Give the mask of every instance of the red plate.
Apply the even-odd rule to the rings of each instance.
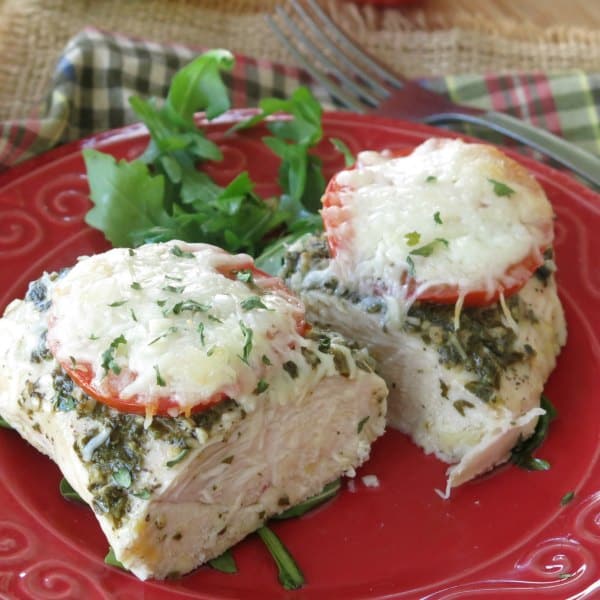
[[[61,477],[57,468],[11,431],[0,430],[0,597],[42,600],[63,598],[110,599],[242,598],[247,599],[282,598],[336,599],[367,598],[524,598],[535,594],[547,598],[591,597],[600,591],[600,467],[598,460],[600,397],[597,376],[600,359],[600,270],[594,267],[600,251],[600,197],[568,176],[514,154],[540,179],[557,213],[556,232],[559,289],[569,323],[569,340],[546,390],[560,413],[539,455],[553,464],[549,472],[526,472],[510,465],[456,490],[447,502],[433,491],[444,486],[445,465],[425,455],[398,432],[390,431],[374,445],[370,462],[359,471],[353,492],[348,487],[326,506],[302,518],[273,525],[301,565],[308,583],[300,592],[285,592],[278,584],[275,569],[265,550],[253,535],[234,549],[240,573],[227,576],[204,567],[177,581],[144,583],[102,562],[108,546],[90,510],[63,500],[57,488]],[[13,298],[23,296],[28,282],[48,270],[72,264],[77,256],[108,248],[101,235],[84,225],[83,218],[90,205],[80,148],[93,147],[132,159],[147,143],[146,131],[137,125],[60,148],[0,176],[0,310]],[[433,135],[450,135],[443,131],[407,123],[331,112],[324,120],[326,135],[343,139],[352,150],[407,147]],[[225,159],[213,172],[223,182],[247,167],[261,194],[275,191],[276,161],[258,140],[265,130],[252,132],[250,136],[224,137],[225,124],[210,125],[210,135],[223,146]],[[328,176],[342,166],[339,154],[326,142],[320,148]],[[375,473],[381,486],[367,489],[360,477]],[[560,500],[572,490],[576,497],[564,507]]]

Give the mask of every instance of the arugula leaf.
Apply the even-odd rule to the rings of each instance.
[[[329,140],[336,150],[337,150],[343,155],[344,159],[345,167],[351,167],[355,165],[356,159],[348,147],[341,139],[331,137]]]
[[[237,573],[237,566],[234,558],[232,554],[230,548],[220,555],[208,561],[208,563],[212,568],[221,572],[230,574]]]
[[[86,216],[86,223],[102,231],[113,245],[134,247],[143,243],[160,242],[176,239],[213,244],[232,252],[246,252],[256,256],[269,249],[276,238],[292,234],[296,237],[308,231],[315,232],[323,228],[318,212],[325,184],[320,158],[310,152],[323,136],[321,121],[322,109],[308,88],[299,88],[286,100],[272,98],[261,101],[261,114],[233,128],[240,129],[258,123],[274,113],[286,112],[289,116],[266,124],[272,135],[265,138],[265,142],[281,159],[279,182],[283,191],[281,197],[264,200],[256,194],[248,173],[241,173],[223,189],[197,167],[202,160],[221,160],[221,151],[194,122],[194,113],[203,110],[209,120],[227,110],[230,105],[226,87],[220,76],[233,67],[233,56],[225,50],[213,50],[202,55],[184,67],[174,76],[165,102],[135,97],[130,99],[131,106],[150,132],[150,142],[140,158],[131,162],[117,161],[112,157],[90,149],[84,151],[93,207]]]
[[[173,112],[185,120],[193,122],[194,113],[202,106],[205,111],[207,118],[211,119],[225,112],[230,106],[227,90],[220,76],[220,71],[231,71],[234,65],[235,60],[230,51],[222,49],[214,49],[206,52],[178,71],[172,79],[167,99],[168,112]]]
[[[104,560],[105,564],[116,567],[121,569],[126,570],[123,564],[117,559],[113,549],[110,545],[108,552]]]
[[[317,145],[323,138],[322,122],[322,107],[307,87],[299,86],[288,99],[267,98],[258,103],[262,112],[234,126],[232,131],[254,126],[273,114],[284,113],[291,115],[292,119],[280,119],[268,122],[267,127],[274,137],[264,137],[263,141],[282,161],[279,170],[279,182],[281,187],[297,205],[311,212],[317,212],[320,207],[320,198],[324,190],[325,182],[322,174],[321,161],[316,155],[309,154],[309,150]],[[301,212],[298,207],[293,213],[294,217]]]
[[[59,485],[59,489],[62,496],[65,499],[81,503],[85,503],[84,502],[80,495],[79,495],[65,478],[62,478]]]
[[[546,396],[542,394],[541,401],[541,407],[547,412],[539,418],[536,427],[532,436],[525,440],[521,440],[513,449],[511,455],[511,462],[516,465],[527,470],[547,470],[551,467],[547,461],[533,457],[533,452],[542,444],[548,433],[550,422],[555,418],[557,413],[555,408]]]
[[[164,177],[151,175],[146,165],[139,161],[128,162],[123,160],[118,162],[111,156],[92,149],[85,149],[82,153],[85,161],[91,192],[91,199],[95,206],[87,213],[85,220],[87,224],[103,231],[107,239],[115,246],[133,246],[143,231],[156,227],[165,227],[171,224],[171,218],[163,209]]]

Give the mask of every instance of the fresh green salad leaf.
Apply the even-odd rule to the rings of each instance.
[[[235,60],[233,56],[228,50],[220,49],[214,49],[206,52],[200,57],[193,61],[176,73],[172,80],[167,100],[167,105],[172,111],[183,119],[193,123],[195,113],[200,106],[206,113],[207,118],[211,119],[225,112],[230,106],[227,90],[220,76],[221,71],[231,71],[234,65]]]
[[[257,531],[259,536],[269,551],[275,562],[278,569],[278,573],[279,581],[285,589],[291,590],[300,588],[305,582],[304,577],[299,567],[290,553],[278,536],[270,529],[265,526],[261,526]]]
[[[232,554],[230,548],[217,557],[208,561],[208,564],[214,569],[224,573],[232,574],[237,572],[237,566],[234,558]]]
[[[105,564],[119,568],[125,570],[125,568],[121,562],[116,558],[113,548],[110,545],[108,552],[104,560]]]
[[[118,162],[111,156],[92,149],[84,149],[83,156],[85,161],[94,207],[87,213],[85,220],[91,226],[103,231],[107,239],[115,246],[123,246],[138,245],[144,237],[144,231],[157,227],[165,227],[172,220],[163,208],[164,180],[162,176],[153,176],[146,165],[140,161],[127,162],[123,160]]]
[[[356,162],[356,157],[352,153],[348,147],[341,139],[337,138],[329,138],[329,140],[334,147],[343,155],[346,168],[353,167]]]
[[[80,495],[79,495],[65,478],[62,478],[59,485],[59,489],[62,497],[68,500],[84,503],[84,502]]]
[[[317,213],[325,183],[319,158],[309,151],[322,140],[321,107],[308,88],[298,88],[289,100],[271,98],[261,101],[261,113],[234,128],[242,129],[262,121],[274,113],[285,112],[290,117],[267,122],[267,127],[273,135],[263,141],[282,159],[278,178],[283,192],[280,198],[261,199],[257,194],[247,172],[241,173],[223,189],[199,168],[203,160],[218,161],[223,157],[221,151],[195,123],[194,113],[204,111],[208,119],[216,118],[230,107],[227,89],[220,75],[233,68],[234,57],[226,50],[212,50],[200,56],[181,69],[173,78],[166,101],[160,105],[156,100],[131,97],[131,106],[150,133],[150,142],[140,158],[129,162],[89,149],[83,151],[94,206],[86,216],[86,223],[102,231],[114,246],[131,246],[174,239],[214,244],[232,252],[246,252],[258,256],[280,238],[292,233],[296,237],[305,232],[321,230],[322,224]],[[269,268],[280,268],[276,261],[269,261]]]
[[[527,439],[521,441],[513,448],[511,456],[511,462],[522,468],[529,470],[549,470],[550,464],[545,460],[533,457],[533,452],[542,444],[548,433],[550,423],[555,418],[557,413],[555,408],[546,396],[542,394],[541,401],[541,406],[546,412],[539,419],[535,429],[533,435]]]

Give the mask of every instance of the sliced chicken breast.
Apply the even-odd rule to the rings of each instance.
[[[541,414],[540,395],[566,337],[566,324],[555,286],[551,244],[553,211],[541,187],[527,171],[493,147],[454,140],[428,140],[409,155],[371,152],[360,154],[357,166],[334,176],[322,201],[326,235],[304,237],[289,248],[282,273],[289,286],[301,297],[313,322],[325,323],[369,349],[390,389],[388,423],[411,436],[424,450],[449,463],[446,496],[450,489],[507,460],[515,443],[531,435]]]
[[[49,318],[62,319],[57,299],[68,287],[68,275],[48,274],[32,284],[25,299],[13,301],[0,321],[0,414],[27,441],[55,461],[71,485],[92,508],[117,558],[139,578],[163,578],[185,573],[219,554],[248,535],[273,515],[321,491],[324,485],[343,474],[350,474],[369,457],[370,443],[384,432],[387,389],[381,378],[372,372],[367,352],[350,348],[339,335],[314,330],[297,331],[298,322],[293,319],[294,344],[276,347],[278,333],[268,327],[270,339],[259,339],[259,324],[256,320],[251,349],[246,334],[244,348],[232,349],[244,378],[238,382],[238,396],[230,384],[225,397],[200,411],[186,409],[171,417],[172,403],[164,414],[155,414],[160,402],[151,403],[152,411],[127,412],[118,410],[82,391],[48,347]],[[123,373],[137,350],[121,346],[110,356]],[[207,316],[200,311],[187,316],[195,332],[202,321],[207,342],[212,334]],[[264,315],[255,315],[251,318],[270,318],[271,292],[254,288],[250,292],[261,296]],[[241,369],[253,364],[254,352],[261,350],[257,361],[265,367],[247,388],[249,372]],[[180,244],[182,251],[200,257],[207,247]],[[165,345],[159,354],[172,353],[181,360],[177,345]],[[63,332],[53,343],[65,346],[71,338]],[[295,304],[293,315],[304,314],[300,304],[288,297]],[[133,341],[135,331],[127,328],[122,336]],[[124,327],[125,311],[113,317]],[[132,283],[126,279],[121,288],[123,295]],[[245,270],[244,285],[258,285],[249,281]],[[72,365],[84,363],[73,356]],[[152,271],[161,270],[154,262]]]

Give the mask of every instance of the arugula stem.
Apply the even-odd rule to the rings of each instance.
[[[340,478],[327,484],[322,491],[299,504],[294,506],[271,518],[277,520],[282,520],[301,516],[332,498],[339,492],[341,485],[341,480]]]
[[[292,590],[300,588],[305,582],[302,572],[292,556],[278,536],[270,529],[265,526],[263,526],[257,530],[258,535],[269,551],[275,562],[278,569],[278,577],[280,582],[285,589]]]

